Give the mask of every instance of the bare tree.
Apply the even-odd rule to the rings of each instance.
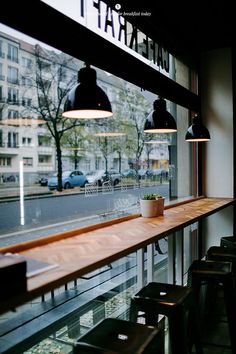
[[[108,156],[114,153],[117,153],[119,157],[119,172],[121,172],[121,155],[124,150],[123,135],[118,134],[126,134],[126,123],[123,116],[120,112],[114,112],[113,117],[109,119],[101,119],[96,125],[94,129],[95,133],[105,134],[102,136],[97,136],[96,141],[99,151],[101,152],[105,162],[105,167],[106,173],[108,170]]]
[[[61,141],[63,148],[67,149],[70,153],[70,157],[74,164],[74,169],[80,168],[79,167],[79,162],[84,158],[90,139],[91,141],[90,134],[88,134],[86,125],[82,125],[78,127],[75,127],[69,131],[65,132],[63,136]]]
[[[71,119],[66,119],[62,117],[63,105],[66,97],[69,91],[76,82],[75,75],[68,76],[68,72],[72,73],[76,63],[78,67],[78,60],[75,64],[75,60],[62,53],[56,53],[56,52],[43,49],[37,44],[35,47],[35,76],[33,80],[33,86],[35,90],[35,98],[32,103],[30,109],[37,115],[39,119],[43,119],[50,133],[54,140],[56,150],[58,183],[58,190],[62,192],[62,159],[61,144],[63,135],[68,131],[80,124],[78,120]],[[30,77],[32,81],[32,73]]]
[[[147,115],[150,110],[150,103],[140,94],[134,89],[125,87],[120,93],[120,99],[124,102],[123,109],[123,115],[125,115],[129,118],[126,122],[127,137],[126,142],[126,147],[127,155],[132,158],[132,166],[137,172],[141,165],[141,157],[143,150],[145,141],[147,134],[143,132],[144,123]]]

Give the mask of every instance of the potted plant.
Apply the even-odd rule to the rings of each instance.
[[[154,217],[165,214],[164,213],[164,203],[165,199],[162,195],[153,193],[151,194],[145,194],[140,200],[140,205],[141,215],[144,217]]]

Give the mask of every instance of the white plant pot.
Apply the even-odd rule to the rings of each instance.
[[[165,198],[159,198],[155,200],[146,200],[140,199],[140,207],[141,215],[144,217],[154,217],[165,214],[164,213],[164,202]]]

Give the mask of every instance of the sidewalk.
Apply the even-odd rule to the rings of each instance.
[[[5,184],[0,184],[0,200],[5,199],[19,198],[20,196],[20,190],[19,186],[13,186],[12,184],[8,183],[3,183]],[[45,195],[49,195],[53,193],[49,191],[47,187],[45,187],[37,185],[32,185],[34,186],[25,186],[24,189],[24,196],[30,196]]]
[[[80,187],[75,187],[71,189],[67,189],[60,192],[56,191],[58,190],[49,191],[48,187],[46,186],[32,185],[34,186],[25,186],[24,189],[24,197],[28,197],[47,196],[58,196],[67,194],[84,193],[84,191],[83,190],[82,192]],[[20,196],[20,190],[19,186],[13,186],[8,183],[9,184],[0,185],[0,203],[2,200],[11,199],[9,200],[15,199],[19,200]]]

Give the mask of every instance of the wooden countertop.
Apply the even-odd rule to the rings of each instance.
[[[110,263],[143,247],[169,234],[233,204],[235,200],[231,198],[199,198],[199,199],[178,205],[173,207],[169,206],[165,209],[164,216],[152,218],[134,217],[128,220],[117,222],[105,222],[102,226],[94,225],[89,227],[71,231],[61,235],[55,235],[20,245],[2,248],[0,252],[17,252],[21,254],[37,260],[58,264],[58,267],[28,279],[28,290],[26,294],[11,299],[11,305],[22,303],[36,297],[87,273],[100,267]],[[0,307],[0,313],[2,307],[5,308],[3,303]]]

